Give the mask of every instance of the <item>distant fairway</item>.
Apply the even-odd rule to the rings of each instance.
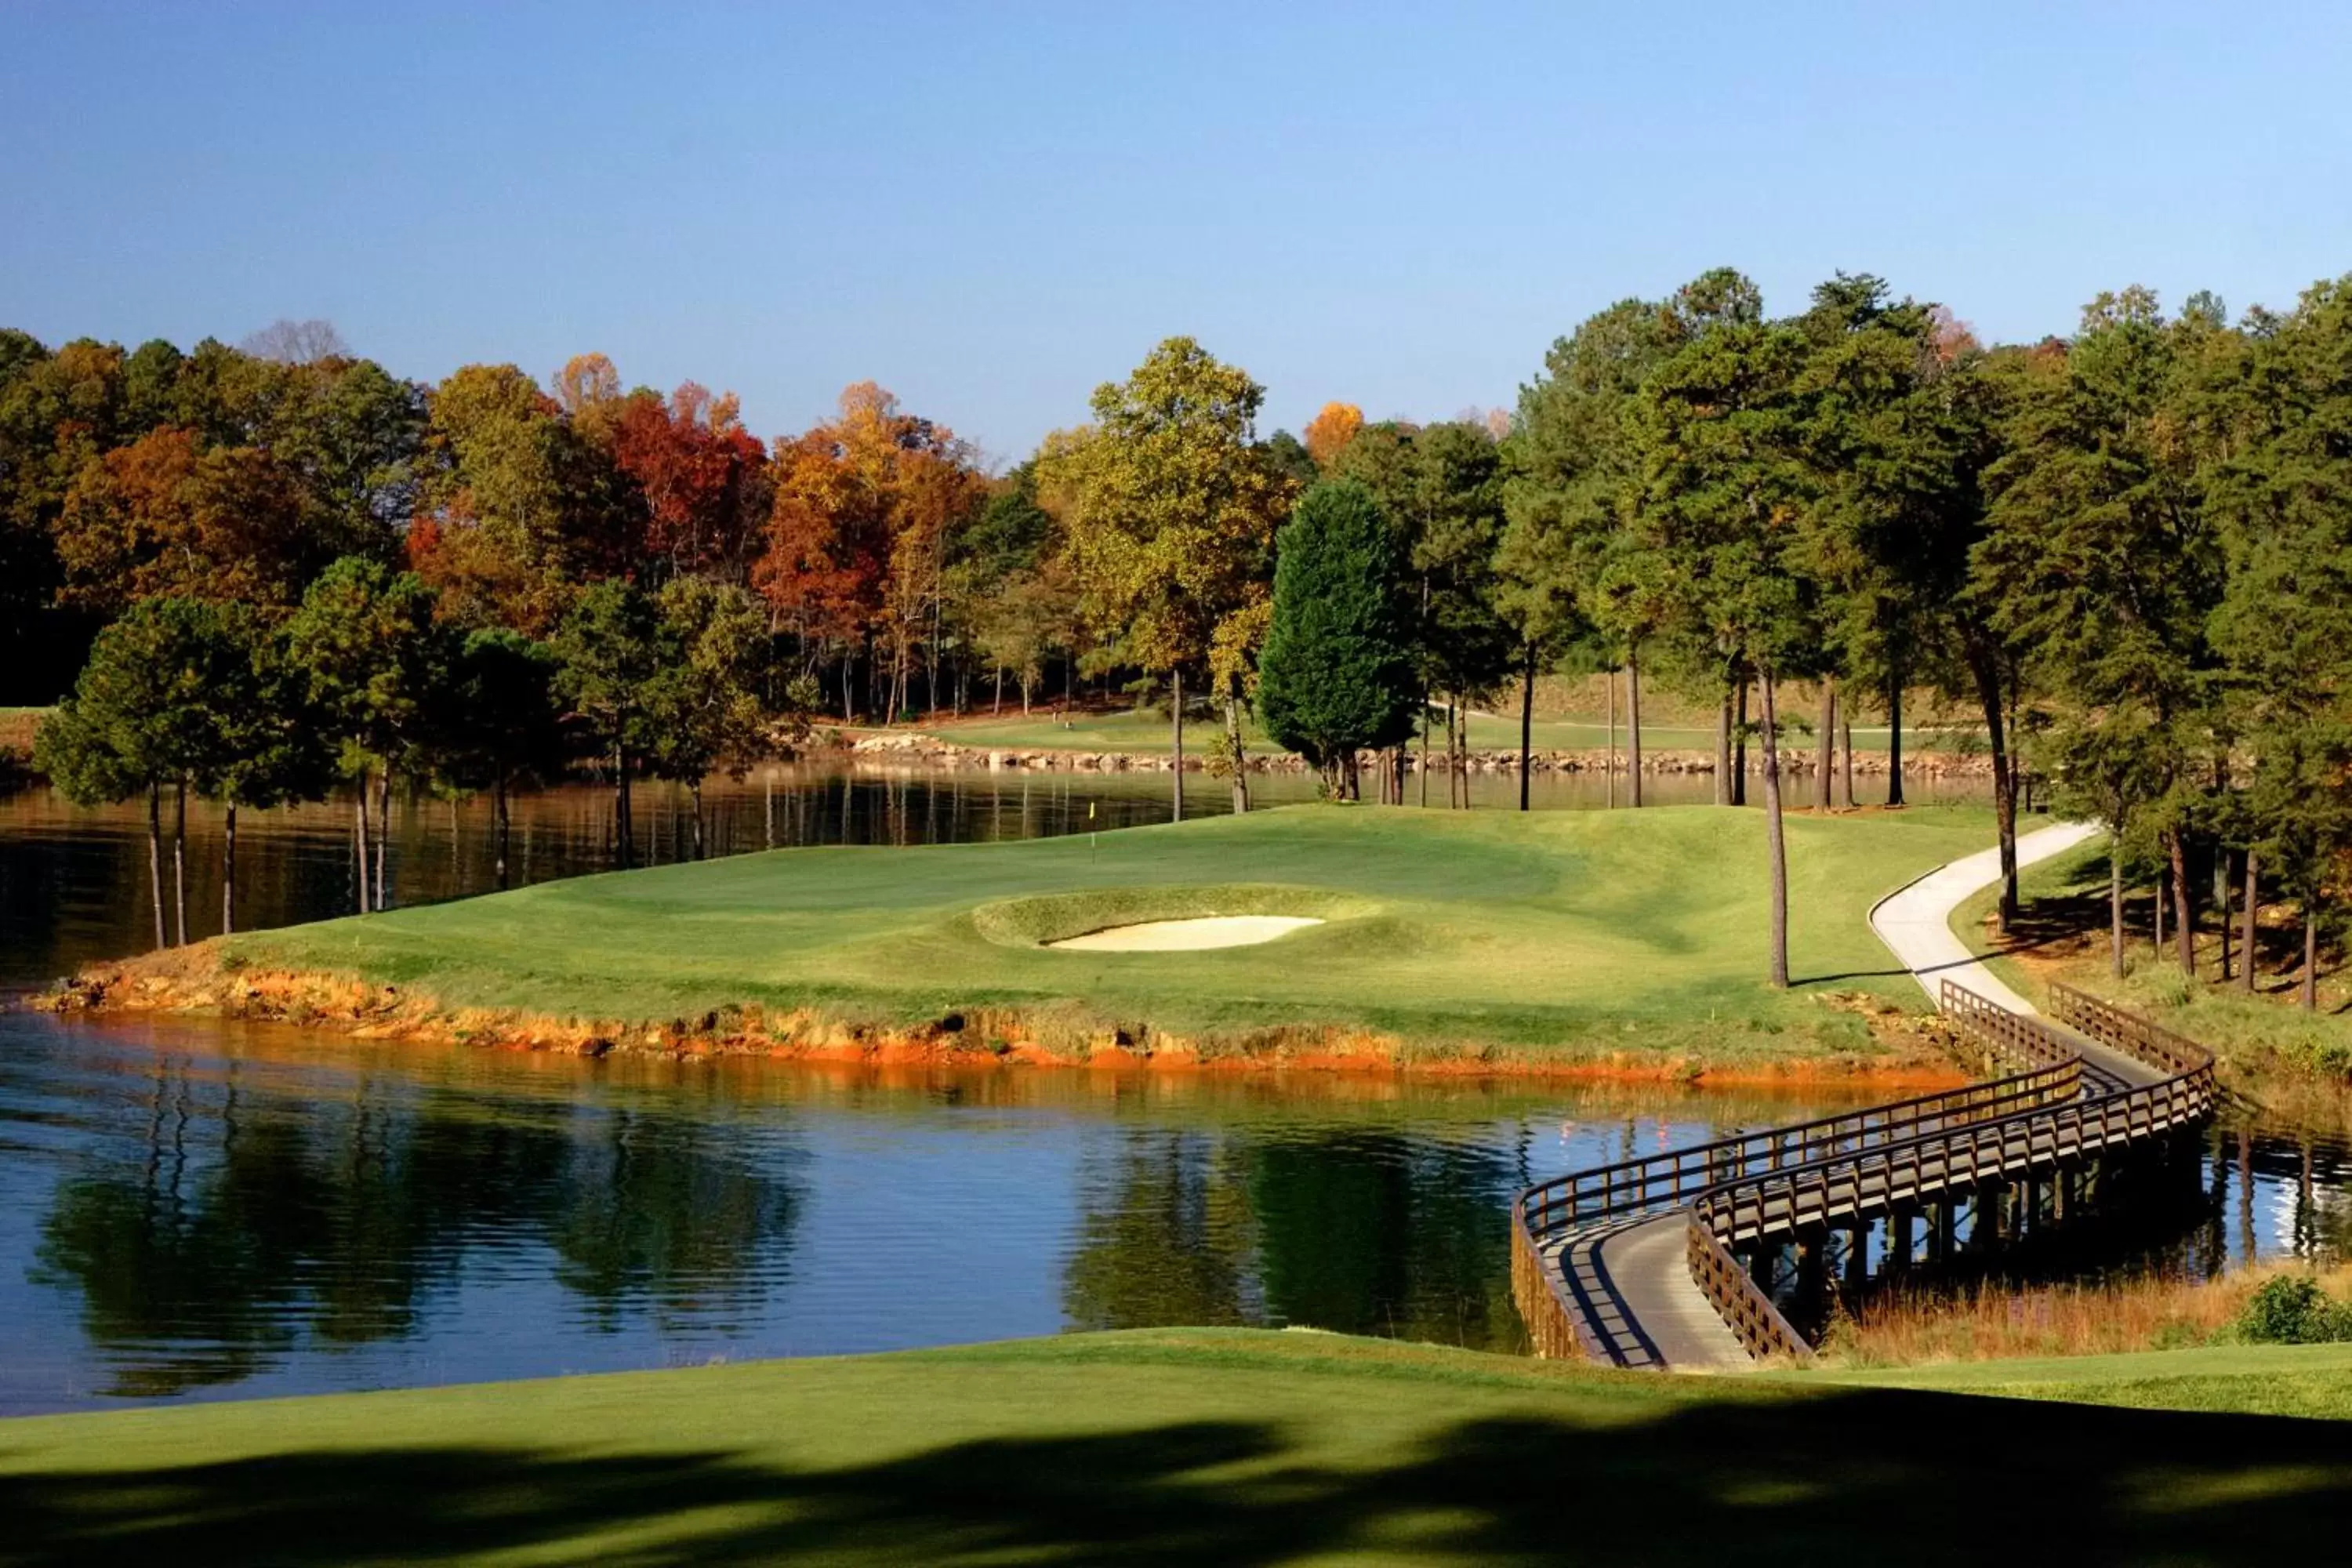
[[[1064,719],[1041,707],[1025,718],[1016,712],[915,727],[941,740],[977,749],[1047,750],[1139,753],[1166,752],[1170,726],[1165,714],[1144,711],[1073,711]],[[1535,751],[1600,752],[1608,745],[1609,731],[1604,716],[1597,713],[1536,720],[1529,741]],[[1715,730],[1707,724],[1652,722],[1643,724],[1643,743],[1649,752],[1678,751],[1713,752]],[[1517,752],[1520,737],[1517,715],[1473,711],[1468,718],[1470,745],[1482,752]],[[1957,750],[1956,735],[1975,731],[1922,727],[1906,730],[1906,752],[1911,755]],[[1224,731],[1221,720],[1203,718],[1187,721],[1185,744],[1189,754],[1199,755]],[[1891,734],[1883,723],[1856,724],[1853,732],[1857,753],[1885,753]],[[1794,715],[1782,744],[1801,752],[1812,746],[1806,715]],[[1244,723],[1245,742],[1255,751],[1265,751],[1272,744],[1253,723]],[[1614,733],[1622,752],[1630,738],[1621,711]],[[1442,722],[1435,743],[1442,749]]]
[[[1846,1387],[1820,1377],[1673,1378],[1330,1335],[1244,1331],[1147,1331],[916,1352],[0,1422],[0,1562],[189,1563],[400,1562],[899,1564],[1591,1563],[2323,1563],[2352,1492],[2352,1425],[2188,1412],[2279,1408],[2340,1417],[2352,1410],[2352,1357],[2344,1347],[2268,1347],[2021,1367],[2058,1405],[1927,1392],[1978,1377],[1904,1376],[1917,1388]]]
[[[1865,927],[1868,905],[1914,875],[1990,842],[1990,815],[1973,808],[1790,821],[1796,993],[1777,995],[1764,984],[1767,870],[1760,813],[1700,807],[1528,814],[1302,806],[1088,837],[924,848],[804,848],[542,884],[507,894],[238,937],[227,949],[235,963],[354,975],[412,988],[442,1005],[631,1022],[688,1018],[731,1005],[794,1009],[877,1026],[909,1026],[981,1009],[1238,1046],[1281,1026],[1363,1031],[1436,1051],[1499,1047],[1518,1057],[1677,1058],[1696,1066],[1873,1051],[1863,1019],[1823,1004],[1822,990],[1868,991],[1916,1010],[1921,997]],[[1038,942],[1131,921],[1239,914],[1290,914],[1327,920],[1264,945],[1185,952],[1051,952]]]

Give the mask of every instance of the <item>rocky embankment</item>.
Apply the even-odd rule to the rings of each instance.
[[[1094,752],[1077,749],[980,747],[961,744],[917,731],[890,731],[862,737],[845,747],[848,756],[859,763],[914,767],[1111,773],[1167,773],[1172,762],[1166,752]],[[1530,773],[1627,773],[1631,764],[1623,750],[1536,750],[1528,759]],[[1989,757],[1926,752],[1905,758],[1906,777],[1990,777]],[[1667,749],[1645,751],[1641,763],[1644,774],[1713,774],[1716,763],[1711,752]],[[1470,752],[1465,760],[1470,773],[1517,774],[1521,761],[1517,750]],[[1311,771],[1304,760],[1290,752],[1255,750],[1247,756],[1251,773],[1303,773]],[[1780,761],[1786,773],[1810,774],[1815,761],[1814,752],[1783,749]],[[1855,756],[1853,769],[1857,776],[1885,776],[1888,761],[1883,753]],[[1186,772],[1206,771],[1207,758],[1189,753],[1182,763]],[[1446,771],[1447,760],[1441,752],[1424,759],[1432,772]],[[1406,769],[1416,772],[1425,762],[1416,752],[1407,752]],[[1377,771],[1378,758],[1368,752],[1360,763],[1367,773]],[[1760,765],[1760,753],[1751,746],[1748,755],[1751,773]]]

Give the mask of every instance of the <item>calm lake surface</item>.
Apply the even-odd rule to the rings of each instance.
[[[1039,1069],[931,1072],[571,1058],[370,1045],[278,1026],[0,1016],[0,1414],[456,1382],[929,1345],[1076,1330],[1181,1324],[1304,1325],[1503,1350],[1524,1344],[1507,1294],[1507,1202],[1517,1186],[1554,1173],[1854,1103],[1827,1093],[1803,1099],[1311,1075],[1251,1079]],[[2253,1256],[2334,1254],[2352,1233],[2347,1150],[2258,1138],[2244,1152],[2217,1133],[2209,1147],[2210,1215],[2161,1260],[2198,1274]]]

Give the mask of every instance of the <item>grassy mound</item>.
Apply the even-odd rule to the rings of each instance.
[[[1803,986],[1783,995],[1764,985],[1767,872],[1760,813],[1704,808],[1521,815],[1306,806],[1093,836],[910,849],[825,847],[542,884],[508,894],[237,937],[223,950],[232,966],[349,975],[432,997],[439,1006],[623,1021],[684,1019],[730,1007],[809,1013],[878,1028],[915,1028],[952,1016],[1055,1016],[1071,1028],[1244,1049],[1286,1031],[1318,1030],[1538,1058],[1638,1058],[1715,1065],[1875,1052],[1865,1021],[1821,994],[1862,991],[1910,1009],[1923,999],[1866,929],[1867,907],[1894,886],[1988,841],[1989,816],[1971,809],[1790,821],[1794,966]],[[1045,935],[1223,906],[1245,868],[1261,911],[1341,915],[1272,945],[1178,953],[1084,954],[1035,949]]]
[[[1784,1379],[1670,1379],[1318,1334],[1175,1330],[1097,1335],[936,1352],[16,1421],[0,1426],[1,1559],[11,1563],[532,1562],[927,1563],[1678,1563],[2296,1562],[2336,1534],[2352,1479],[2352,1426],[2019,1401]],[[2231,1404],[2236,1382],[2289,1375],[2326,1390],[2333,1415],[2352,1407],[2352,1373],[2337,1361],[2273,1350],[2222,1370],[2181,1367],[2177,1386]],[[2074,1392],[2166,1381],[2147,1367]]]

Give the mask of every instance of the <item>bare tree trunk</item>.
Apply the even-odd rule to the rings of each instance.
[[[853,659],[845,652],[841,672],[844,721],[845,726],[855,722]]]
[[[2152,894],[2152,942],[2153,956],[2158,959],[2162,958],[2165,943],[2165,907],[2168,895],[2165,884],[2168,872],[2159,868]]]
[[[1232,765],[1232,809],[1236,814],[1246,814],[1251,807],[1238,693],[1234,689],[1234,680],[1229,677],[1224,706],[1229,759]]]
[[[185,862],[185,828],[186,779],[183,777],[175,783],[175,805],[173,847],[176,945],[186,945],[188,936]]]
[[[236,804],[232,797],[226,804],[223,859],[223,934],[232,934],[235,930],[236,832]]]
[[[1821,681],[1814,785],[1814,808],[1825,815],[1832,807],[1837,718],[1836,687],[1833,680],[1825,675]]]
[[[2244,862],[2243,916],[2240,990],[2251,995],[2254,989],[2257,944],[2259,899],[2258,894],[2258,857],[2251,847],[2246,852]]]
[[[1737,693],[1733,746],[1733,767],[1731,804],[1736,806],[1747,805],[1748,746],[1749,678],[1743,667]]]
[[[1890,677],[1888,691],[1889,737],[1889,768],[1886,805],[1898,807],[1905,805],[1904,791],[1902,738],[1902,678],[1899,672]]]
[[[1731,788],[1733,698],[1730,681],[1727,677],[1719,701],[1715,742],[1713,804],[1718,807],[1731,803]]]
[[[1760,670],[1762,767],[1770,877],[1769,933],[1771,984],[1784,990],[1790,985],[1788,956],[1787,865],[1782,821],[1781,784],[1778,749],[1774,680],[1770,669]]]
[[[1001,716],[1003,710],[1005,670],[1001,663],[995,670],[994,689],[992,716]],[[1027,717],[1028,708],[1024,684],[1024,716]]]
[[[692,858],[698,862],[705,858],[705,824],[703,805],[703,780],[698,776],[690,784],[693,810],[692,831]]]
[[[2304,1009],[2308,1012],[2316,1010],[2316,911],[2315,901],[2306,900],[2304,906],[2304,957],[2300,1000]]]
[[[1528,811],[1530,803],[1530,773],[1532,710],[1537,665],[1537,657],[1534,644],[1528,645],[1523,688],[1519,757],[1519,790],[1518,809],[1523,813]]]
[[[2110,825],[2109,860],[2110,864],[2111,972],[2115,978],[2121,979],[2125,973],[2125,905],[2122,871],[2123,823],[2118,821]]]
[[[2192,977],[2196,974],[2194,910],[2193,906],[2194,889],[2187,869],[2185,834],[2177,827],[2168,834],[2167,852],[2170,865],[2177,960],[2184,973]]]
[[[1628,768],[1629,805],[1637,809],[1643,805],[1643,791],[1640,674],[1637,645],[1629,645],[1627,659],[1628,725]]]
[[[359,912],[364,915],[373,910],[370,876],[369,827],[368,818],[371,776],[370,770],[362,769],[359,774],[357,796],[354,805],[354,836]]]
[[[155,949],[160,950],[167,945],[165,904],[163,900],[161,864],[161,845],[160,782],[151,779],[148,795],[148,844],[150,854],[150,876],[153,917]]]
[[[1183,710],[1183,686],[1181,667],[1171,669],[1171,747],[1173,805],[1173,821],[1182,822],[1184,808],[1182,727]]]

